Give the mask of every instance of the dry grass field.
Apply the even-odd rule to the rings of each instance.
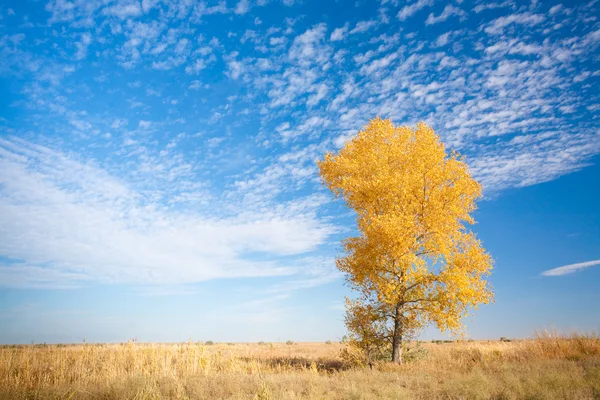
[[[213,344],[209,345],[191,342],[180,344],[144,344],[136,343],[97,345],[7,346],[0,347],[0,399],[303,399],[600,399],[600,341],[597,337],[579,336],[564,338],[545,336],[533,340],[481,342],[425,343],[419,357],[401,366],[380,363],[372,369],[348,365],[339,355],[343,345],[336,343]]]

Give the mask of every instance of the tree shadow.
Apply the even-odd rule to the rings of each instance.
[[[321,358],[317,359],[312,359],[304,357],[293,357],[279,356],[277,357],[270,357],[260,358],[260,362],[272,368],[277,368],[295,370],[302,370],[311,369],[314,365],[319,372],[325,372],[332,373],[350,369],[349,365],[341,360]],[[244,357],[241,359],[248,362],[256,361],[256,358]]]

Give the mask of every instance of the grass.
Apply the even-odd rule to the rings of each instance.
[[[564,338],[548,335],[541,335],[534,340],[481,342],[475,341],[434,344],[422,343],[428,356],[400,366],[379,363],[373,370],[348,366],[339,356],[342,345],[338,343],[297,343],[292,346],[283,343],[261,344],[204,344],[191,342],[182,344],[147,344],[143,343],[17,346],[0,346],[0,399],[300,399],[600,399],[600,341],[597,337],[575,336]]]

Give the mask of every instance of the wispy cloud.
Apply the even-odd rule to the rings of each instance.
[[[137,296],[150,297],[161,297],[184,296],[191,296],[196,294],[197,290],[189,287],[183,286],[178,286],[152,285],[143,286],[134,288],[132,294]]]
[[[426,25],[430,25],[446,21],[449,17],[454,16],[458,16],[462,19],[466,18],[467,13],[461,9],[448,4],[444,9],[442,13],[437,17],[432,13],[430,13],[426,21]]]
[[[56,286],[88,284],[92,282],[119,283],[178,284],[221,278],[293,275],[298,272],[291,257],[313,251],[335,231],[333,227],[316,218],[314,214],[297,209],[293,214],[283,209],[259,214],[247,210],[242,214],[228,216],[176,210],[154,200],[151,192],[147,194],[90,163],[81,163],[51,149],[17,139],[0,139],[0,248],[0,254],[14,261],[1,263],[2,284],[13,286]],[[279,261],[264,259],[260,254],[280,257]]]
[[[402,21],[403,21],[417,13],[419,11],[431,5],[435,2],[432,0],[417,0],[417,1],[405,6],[398,12],[397,17]]]
[[[591,261],[573,264],[563,266],[548,270],[544,271],[541,275],[546,276],[560,276],[574,273],[578,271],[592,267],[600,264],[600,259]]]

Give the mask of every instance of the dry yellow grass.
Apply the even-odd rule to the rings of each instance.
[[[424,343],[428,353],[425,358],[400,366],[380,364],[372,370],[347,366],[338,356],[343,345],[318,343],[284,344],[219,344],[208,346],[192,342],[183,344],[140,344],[136,343],[96,345],[1,347],[0,352],[0,399],[405,399],[600,399],[600,339],[589,337],[558,338],[549,336],[531,340],[512,342],[465,342],[440,344]]]

